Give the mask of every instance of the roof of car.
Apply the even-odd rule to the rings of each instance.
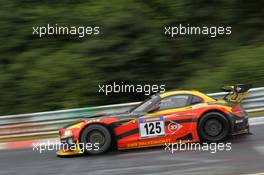
[[[160,94],[160,97],[163,98],[174,95],[184,94],[193,95],[197,96],[203,99],[204,99],[205,102],[210,102],[215,101],[214,99],[206,95],[205,94],[195,90],[177,90],[173,91],[168,91]]]

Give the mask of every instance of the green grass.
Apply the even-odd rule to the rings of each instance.
[[[261,112],[253,112],[249,113],[249,117],[251,118],[256,117],[263,117],[264,115],[264,111],[259,111]]]

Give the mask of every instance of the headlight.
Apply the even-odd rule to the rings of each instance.
[[[71,137],[73,135],[72,130],[66,130],[62,133],[61,137]]]

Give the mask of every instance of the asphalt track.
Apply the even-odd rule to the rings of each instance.
[[[166,175],[171,174],[191,174],[189,175],[202,174],[204,175],[209,174],[249,174],[264,173],[264,125],[251,126],[252,135],[239,136],[230,140],[232,143],[232,151],[223,151],[213,154],[208,151],[178,151],[173,154],[165,151],[163,147],[147,149],[143,149],[115,152],[111,152],[105,155],[99,156],[84,156],[65,158],[56,157],[55,152],[51,151],[47,151],[41,154],[31,149],[19,150],[4,150],[0,151],[0,175],[5,174],[11,175],[15,174],[26,175],[42,175],[46,174],[71,175],[101,175],[105,174],[109,175],[138,174],[148,174],[155,175],[162,174]]]

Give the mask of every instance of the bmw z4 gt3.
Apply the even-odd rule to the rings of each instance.
[[[106,114],[99,116],[90,116],[74,122],[59,130],[60,138],[62,143],[68,145],[67,149],[62,149],[56,153],[61,156],[86,153],[91,154],[101,154],[107,151],[113,146],[118,150],[158,146],[168,143],[189,142],[216,142],[223,141],[231,135],[243,134],[249,132],[248,116],[240,103],[242,99],[247,93],[250,87],[249,85],[226,86],[224,89],[229,92],[223,99],[216,100],[198,91],[172,91],[154,95],[127,112],[116,114]],[[71,149],[73,145],[76,149]]]

